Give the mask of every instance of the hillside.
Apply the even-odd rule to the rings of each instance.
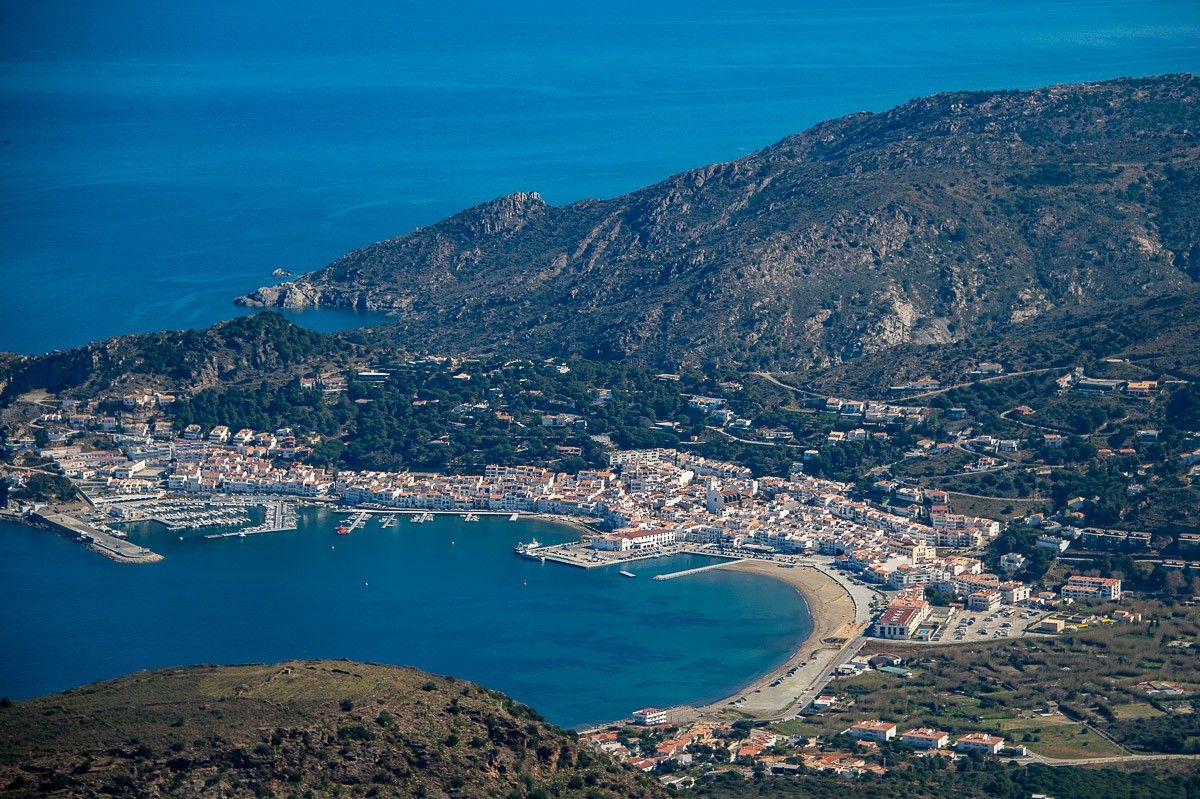
[[[1200,294],[1181,295],[1094,305],[1078,309],[1057,309],[1024,323],[1008,326],[951,345],[905,344],[796,378],[813,390],[824,393],[845,392],[855,396],[885,396],[887,388],[931,376],[946,386],[979,379],[969,372],[983,361],[1001,362],[1009,373],[1053,367],[1082,367],[1093,373],[1102,366],[1099,362],[1107,358],[1125,358],[1152,372],[1190,381],[1200,381],[1200,350],[1195,345],[1200,336]]]
[[[0,405],[23,392],[39,389],[57,393],[80,387],[91,393],[149,388],[196,391],[206,388],[294,377],[309,363],[349,358],[356,350],[347,338],[321,333],[294,326],[278,313],[260,313],[223,322],[206,329],[135,334],[110,338],[76,348],[35,356],[20,356],[0,353]]]
[[[612,764],[604,755],[583,748],[574,736],[543,721],[535,712],[499,694],[463,681],[433,676],[411,669],[344,662],[295,661],[272,665],[183,668],[146,672],[0,708],[0,789],[5,795],[118,796],[326,795],[371,796],[537,796],[640,797],[661,795],[654,781]]]
[[[399,319],[391,334],[400,346],[439,351],[530,351],[700,366],[729,365],[791,369],[834,363],[901,344],[957,341],[1062,307],[1193,292],[1200,277],[1200,168],[1200,78],[1178,75],[1010,92],[959,92],[916,100],[884,113],[859,113],[823,124],[732,162],[691,170],[622,197],[551,207],[535,193],[517,193],[462,212],[440,223],[349,253],[319,271],[238,299],[242,304],[273,307],[333,306],[396,310]]]

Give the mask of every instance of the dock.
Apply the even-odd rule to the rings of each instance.
[[[113,535],[104,529],[91,525],[73,516],[61,513],[54,513],[42,515],[35,513],[30,518],[71,539],[79,541],[93,551],[120,563],[145,564],[164,560],[162,555]]]
[[[205,539],[215,539],[247,536],[267,533],[297,530],[297,516],[295,506],[290,503],[280,501],[266,504],[266,517],[263,523],[255,526],[233,531],[205,535]]]
[[[652,579],[657,581],[673,579],[724,567],[736,563],[744,561],[744,557],[743,558],[729,559],[716,563],[671,573],[655,575]]]

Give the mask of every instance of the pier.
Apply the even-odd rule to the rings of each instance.
[[[236,537],[268,533],[289,531],[297,529],[297,516],[294,504],[280,501],[266,504],[266,517],[263,523],[256,526],[222,533],[207,534],[205,539],[214,539]]]
[[[61,513],[44,514],[31,514],[31,519],[38,521],[65,536],[82,543],[90,549],[115,561],[123,563],[151,563],[163,560],[162,555],[117,537],[103,529],[89,524],[73,516]]]
[[[656,575],[652,579],[657,581],[673,579],[724,567],[744,561],[744,557],[735,559],[727,559],[720,562],[694,568],[671,573]]]
[[[537,560],[544,560],[586,569],[625,564],[667,556],[686,554],[721,559],[719,562],[666,575],[657,576],[653,579],[670,579],[739,562],[745,559],[715,553],[698,546],[674,545],[665,549],[655,549],[639,550],[619,554],[603,553],[573,544],[554,544],[526,550],[520,554],[524,557]]]

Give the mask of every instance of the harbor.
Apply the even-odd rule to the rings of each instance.
[[[87,548],[119,563],[136,564],[156,563],[163,560],[163,555],[128,541],[114,534],[111,530],[90,524],[70,515],[62,513],[32,513],[27,521],[39,526],[44,526],[67,538],[83,543]]]
[[[295,504],[279,501],[270,503],[266,507],[266,519],[259,525],[221,533],[204,535],[205,539],[240,537],[267,533],[293,531],[297,529],[297,517]]]

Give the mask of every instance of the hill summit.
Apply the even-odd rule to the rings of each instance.
[[[0,707],[0,792],[13,796],[225,796],[229,795],[478,796],[642,797],[663,795],[655,782],[615,764],[517,702],[480,686],[411,669],[337,661],[292,661],[273,665],[203,666],[152,671]]]

